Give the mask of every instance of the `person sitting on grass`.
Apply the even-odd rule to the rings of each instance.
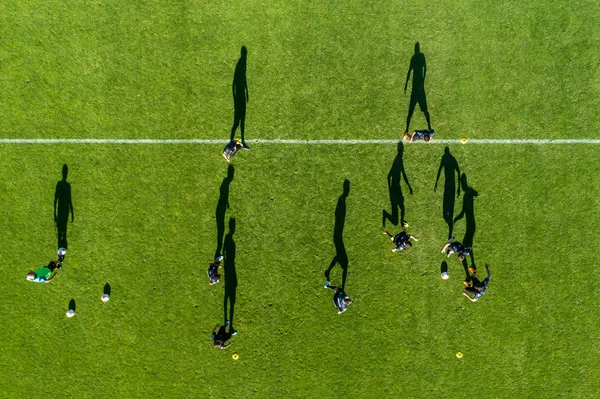
[[[411,235],[406,232],[406,226],[409,226],[404,222],[402,232],[401,232],[393,237],[388,231],[384,230],[383,234],[389,236],[391,240],[397,246],[391,250],[392,252],[396,252],[404,250],[412,247],[412,243],[408,240],[412,239],[418,242],[418,239]]]
[[[485,266],[487,273],[487,277],[481,282],[476,276],[476,270],[473,268],[468,268],[471,273],[471,282],[466,281],[464,282],[466,286],[462,294],[466,297],[472,302],[476,302],[480,297],[484,295],[487,290],[488,284],[491,277],[491,274],[489,270],[489,266],[486,262]],[[472,297],[468,294],[473,294],[474,296]]]
[[[243,148],[243,144],[242,143],[239,139],[234,139],[236,140],[231,140],[225,147],[222,154],[226,161],[229,163],[231,158],[235,156],[239,150]]]
[[[27,273],[26,279],[30,281],[44,283],[48,283],[54,279],[58,273],[62,266],[62,262],[59,260],[55,260],[57,261],[52,261],[46,266],[33,271]]]
[[[335,292],[333,299],[334,306],[338,309],[338,314],[344,313],[347,309],[347,306],[352,303],[351,299],[346,295],[344,291],[342,286],[331,286],[330,281],[327,281],[324,287],[334,290]]]
[[[419,141],[417,140],[422,140],[428,143],[430,143],[432,138],[434,134],[434,130],[417,130],[413,131],[412,135],[409,133],[405,133],[403,137],[404,140],[408,140],[410,142]]]
[[[237,331],[233,330],[230,326],[231,322],[228,320],[222,327],[218,324],[215,326],[212,332],[213,348],[225,349],[232,345],[228,341],[232,336],[237,335]],[[226,331],[226,327],[230,327],[228,332]]]
[[[218,271],[222,266],[220,262],[223,257],[222,256],[218,258],[213,261],[215,262],[209,264],[209,267],[207,272],[210,282],[209,280],[209,285],[213,285],[219,282],[221,276],[218,272]]]
[[[441,253],[445,253],[448,248],[447,257],[455,253],[458,255],[458,259],[462,262],[465,258],[465,256],[471,254],[471,248],[465,248],[461,242],[455,241],[453,237],[445,244],[446,245],[442,248]]]

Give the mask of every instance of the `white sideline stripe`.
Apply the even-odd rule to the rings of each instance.
[[[13,138],[1,138],[0,144],[222,144],[226,144],[228,140],[198,139],[35,139]],[[317,145],[338,145],[342,144],[349,145],[372,144],[395,144],[400,140],[394,139],[369,139],[359,140],[346,139],[338,140],[307,140],[285,139],[255,139],[246,141],[251,144],[294,144]],[[471,139],[465,144],[507,144],[511,145],[520,144],[536,144],[540,145],[549,144],[600,144],[600,139]],[[429,144],[460,144],[462,140],[456,139],[448,139],[434,140]],[[413,143],[406,143],[407,145],[418,144],[422,145],[427,143],[421,141]]]

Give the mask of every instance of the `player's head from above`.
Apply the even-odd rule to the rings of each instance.
[[[244,46],[242,46],[241,49],[241,56],[242,58],[246,58],[247,56],[247,48]]]
[[[415,45],[415,54],[421,53],[420,52],[420,46],[419,42],[416,42]]]
[[[347,179],[344,180],[343,191],[343,195],[347,196],[348,194],[349,196],[350,188],[350,181]]]
[[[429,142],[431,139],[431,137],[429,133],[425,133],[423,136],[424,141]]]
[[[348,305],[352,303],[352,300],[349,298],[348,297],[344,298],[344,302],[347,306]]]
[[[35,273],[32,271],[31,271],[27,273],[26,278],[28,280],[34,280],[35,278]]]
[[[465,259],[465,255],[463,254],[459,254],[458,257],[459,261],[463,261]]]
[[[406,241],[404,245],[405,245],[406,248],[410,248],[412,247],[412,243],[410,241]]]

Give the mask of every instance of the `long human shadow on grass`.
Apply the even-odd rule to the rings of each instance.
[[[449,147],[445,147],[444,154],[441,159],[434,188],[434,192],[436,191],[442,168],[444,171],[444,184],[443,207],[443,217],[448,226],[448,238],[449,240],[452,236],[454,221],[454,212],[455,200],[454,193],[456,189],[456,198],[460,197],[460,185],[457,190],[456,181],[453,174],[456,172],[458,181],[460,178],[460,169],[457,161],[454,156],[450,152]]]
[[[62,180],[57,181],[54,198],[54,218],[56,226],[58,242],[57,241],[58,248],[68,248],[67,235],[67,228],[69,216],[69,212],[71,215],[71,224],[74,220],[73,206],[71,194],[71,186],[69,182],[67,182],[68,170],[67,164],[64,164],[62,170]]]
[[[405,209],[404,198],[401,186],[401,176],[402,176],[409,190],[410,194],[413,194],[413,191],[408,180],[404,167],[403,160],[403,156],[404,146],[402,141],[400,141],[397,146],[398,152],[393,162],[387,177],[389,195],[391,206],[391,214],[384,209],[383,212],[382,223],[385,228],[386,219],[390,221],[394,226],[397,226],[399,221],[399,214],[398,209],[400,209],[400,221],[403,225],[405,222]]]
[[[324,273],[327,281],[330,281],[330,273],[337,263],[342,269],[342,282],[341,287],[344,288],[346,282],[348,267],[348,258],[343,240],[343,232],[346,214],[346,200],[350,191],[350,181],[346,179],[343,186],[343,192],[338,199],[335,211],[335,222],[333,236],[333,240],[336,252],[328,268]]]
[[[474,210],[474,199],[478,196],[478,192],[472,187],[468,185],[467,177],[465,173],[462,173],[460,182],[463,192],[463,202],[461,211],[454,220],[455,223],[462,218],[465,217],[466,227],[465,234],[462,242],[465,247],[470,248],[471,267],[475,268],[474,251],[472,250],[474,237],[476,230],[476,224]],[[468,277],[470,276],[467,264],[466,259],[462,262]]]
[[[230,140],[234,140],[236,130],[238,126],[240,127],[242,144],[246,147],[245,138],[245,128],[246,104],[249,100],[249,96],[248,91],[246,75],[247,65],[247,50],[245,46],[241,46],[241,55],[236,65],[232,86],[232,91],[234,103],[234,120],[231,131]]]
[[[230,328],[233,329],[234,308],[236,301],[236,293],[238,282],[237,278],[235,260],[236,262],[236,244],[233,238],[236,226],[236,220],[233,218],[229,218],[229,231],[224,240],[224,263],[223,267],[224,275],[224,322],[230,321]]]
[[[429,130],[432,130],[431,125],[430,116],[427,105],[424,83],[427,69],[425,55],[420,52],[420,46],[418,42],[415,42],[414,53],[411,59],[406,79],[404,90],[405,94],[411,73],[413,71],[412,87],[408,113],[406,123],[406,128],[405,133],[409,132],[409,126],[415,107],[418,104],[426,119]]]
[[[473,246],[473,241],[476,230],[476,224],[474,212],[474,199],[478,196],[478,192],[472,187],[468,185],[466,173],[461,174],[461,184],[463,192],[463,203],[461,212],[456,217],[454,220],[455,224],[459,220],[464,217],[466,224],[466,231],[462,242],[464,246],[468,248]]]
[[[216,215],[217,238],[217,245],[214,258],[216,260],[222,255],[223,243],[223,239],[225,232],[225,216],[226,212],[229,207],[229,197],[230,185],[234,177],[234,166],[230,164],[228,166],[227,175],[223,180],[220,187],[218,203],[216,208],[215,217]]]

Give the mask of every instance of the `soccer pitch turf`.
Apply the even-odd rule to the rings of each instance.
[[[382,235],[382,209],[390,211],[387,177],[397,153],[395,144],[255,144],[235,157],[226,220],[236,218],[236,299],[232,348],[213,350],[209,331],[223,320],[224,281],[210,287],[205,273],[217,245],[215,214],[227,165],[220,155],[232,123],[231,81],[241,45],[249,47],[247,139],[393,140],[402,136],[409,96],[402,93],[414,42],[419,40],[429,68],[425,85],[436,139],[599,139],[598,8],[593,2],[478,5],[469,2],[297,3],[275,6],[262,3],[112,2],[60,3],[20,2],[0,5],[4,43],[0,50],[0,130],[4,139],[222,139],[223,144],[0,144],[4,278],[0,323],[2,336],[0,393],[7,397],[320,397],[335,395],[356,398],[383,397],[597,397],[600,393],[600,330],[597,319],[600,182],[597,144],[447,144],[478,196],[474,200],[475,232],[473,250],[481,274],[487,261],[493,274],[487,294],[474,304],[462,297],[464,270],[456,258],[448,259],[450,279],[440,280],[441,249],[448,235],[442,213],[444,174],[433,191],[445,144],[405,145],[403,159],[413,195],[402,182],[409,232],[419,239],[410,250],[394,254],[389,239]],[[62,165],[68,163],[75,220],[67,226],[69,247],[64,268],[50,284],[27,283],[24,274],[55,257],[56,235],[52,207]],[[343,237],[349,259],[346,292],[354,301],[343,315],[337,315],[323,274],[335,254],[333,235],[336,205],[346,178],[350,183]],[[463,239],[466,219],[457,220],[453,236]],[[76,300],[76,316],[68,320],[64,315],[70,300]],[[422,127],[425,119],[417,106],[411,127]],[[113,288],[109,303],[99,301],[107,282]],[[332,284],[341,281],[341,268],[332,269]],[[460,213],[464,196],[455,199],[454,216]]]

